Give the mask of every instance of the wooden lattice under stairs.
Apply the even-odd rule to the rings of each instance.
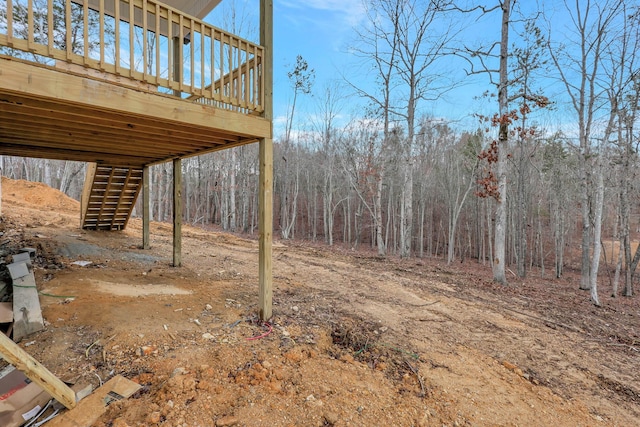
[[[104,165],[98,165],[94,164],[88,164],[82,199],[82,228],[94,230],[121,230],[125,228],[130,217],[142,185],[143,170],[139,168],[120,167]]]

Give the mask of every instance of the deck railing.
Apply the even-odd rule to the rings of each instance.
[[[220,107],[255,114],[263,111],[263,47],[231,34],[156,1],[150,0],[0,0],[0,54],[26,59],[37,63],[65,68],[69,72],[79,68],[99,71],[90,74],[93,79],[112,74],[143,83],[145,88]]]

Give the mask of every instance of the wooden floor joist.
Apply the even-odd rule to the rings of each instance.
[[[89,77],[66,73],[62,70],[34,64],[0,55],[0,69],[2,73],[0,80],[0,154],[29,157],[39,157],[141,167],[178,158],[197,155],[255,142],[260,138],[271,136],[271,122],[261,117],[154,93],[94,80]]]

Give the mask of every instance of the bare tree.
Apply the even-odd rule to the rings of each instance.
[[[329,246],[333,246],[333,236],[334,218],[337,207],[342,200],[334,202],[335,187],[334,178],[335,147],[337,135],[336,122],[342,108],[342,100],[344,99],[336,83],[325,85],[322,96],[318,103],[318,118],[313,125],[321,147],[320,165],[322,169],[322,185],[321,189],[323,204],[323,221],[325,228],[325,241]]]
[[[593,260],[591,265],[590,280],[591,300],[596,306],[600,306],[599,296],[598,298],[597,277],[601,253],[601,236],[605,186],[604,185],[604,173],[602,161],[601,159],[596,162],[596,190],[594,220],[594,237]]]
[[[582,234],[581,289],[589,289],[591,285],[590,275],[592,271],[590,263],[592,227],[591,219],[593,200],[590,191],[593,187],[592,170],[592,140],[597,111],[600,106],[604,94],[597,81],[601,76],[603,54],[607,43],[610,26],[619,12],[621,3],[613,0],[602,3],[588,1],[577,1],[573,4],[565,2],[573,28],[571,29],[577,38],[574,49],[563,49],[562,44],[557,45],[549,44],[549,52],[565,90],[570,99],[570,104],[577,116],[580,163]],[[567,40],[567,36],[562,34],[562,40]]]
[[[373,106],[376,113],[382,120],[382,129],[383,137],[375,153],[370,151],[370,160],[371,174],[375,179],[375,194],[372,208],[378,255],[383,256],[386,252],[386,241],[383,237],[382,208],[383,184],[385,178],[386,168],[385,160],[390,142],[391,134],[392,108],[392,95],[395,91],[394,72],[394,65],[397,60],[399,40],[399,33],[395,31],[388,31],[385,24],[379,17],[381,8],[384,12],[383,15],[395,17],[392,19],[397,21],[400,11],[401,3],[372,2],[368,7],[367,14],[369,25],[354,29],[361,45],[354,47],[355,54],[367,61],[371,61],[374,76],[377,81],[379,92],[371,92],[361,87],[358,83],[348,82],[358,95],[365,98]],[[371,138],[370,143],[374,146]]]
[[[444,164],[444,173],[442,178],[447,195],[448,230],[447,261],[448,264],[452,263],[455,257],[455,253],[457,232],[460,216],[468,196],[475,187],[476,170],[478,165],[478,154],[477,150],[480,144],[475,144],[474,140],[482,137],[478,135],[470,135],[468,134],[461,137],[457,144],[449,147],[445,153]]]
[[[605,68],[607,76],[607,81],[605,87],[612,115],[611,127],[615,128],[615,135],[614,140],[617,154],[613,160],[614,164],[618,166],[619,186],[618,196],[620,201],[619,212],[619,239],[620,245],[619,258],[613,285],[612,296],[617,296],[617,291],[620,274],[623,264],[621,259],[624,255],[624,270],[625,296],[631,296],[633,292],[633,276],[640,254],[638,250],[632,260],[630,236],[631,194],[633,190],[631,182],[636,173],[637,147],[638,142],[635,133],[640,94],[640,74],[638,70],[638,51],[640,47],[640,12],[637,6],[631,14],[623,3],[621,34],[607,47]]]
[[[309,69],[307,61],[299,54],[296,58],[296,63],[292,70],[287,73],[290,82],[293,89],[293,98],[290,111],[288,112],[287,121],[285,132],[285,140],[287,143],[291,141],[291,133],[298,96],[302,94],[310,94],[315,78],[315,69]]]
[[[281,192],[280,197],[280,212],[281,234],[284,239],[293,238],[297,216],[298,199],[300,186],[300,164],[298,160],[299,147],[293,143],[291,134],[298,96],[302,94],[310,94],[315,76],[315,71],[309,68],[308,64],[301,55],[298,55],[293,69],[287,73],[293,90],[293,99],[291,108],[288,113],[284,139],[280,143],[282,151],[280,158],[283,162],[279,164],[284,170],[284,175],[280,181]]]
[[[380,94],[375,94],[359,88],[357,84],[352,84],[358,92],[378,108],[383,120],[384,134],[382,149],[387,150],[391,127],[390,123],[394,118],[402,119],[406,124],[406,138],[402,146],[403,180],[400,210],[400,254],[404,257],[409,256],[412,248],[413,228],[413,191],[414,157],[413,148],[417,124],[416,116],[420,101],[437,98],[444,91],[443,76],[434,71],[434,65],[442,56],[444,48],[456,33],[450,28],[445,28],[443,10],[448,1],[418,0],[373,0],[368,5],[368,16],[370,25],[358,33],[362,46],[355,49],[357,54],[371,62],[379,80]],[[381,217],[376,222],[379,254],[383,252],[382,241]],[[380,169],[378,184],[381,185],[384,178],[385,169]],[[395,92],[398,98],[397,103],[391,98]],[[381,204],[382,197],[377,197],[376,202]]]
[[[481,182],[484,188],[479,194],[485,197],[489,196],[495,199],[496,205],[494,220],[493,258],[492,267],[494,281],[503,284],[507,283],[505,271],[506,266],[505,249],[507,218],[506,192],[507,188],[507,165],[509,138],[509,126],[513,118],[509,109],[509,101],[508,90],[510,81],[508,73],[509,55],[509,37],[511,22],[512,6],[516,0],[501,0],[494,7],[477,6],[464,12],[480,11],[485,14],[499,10],[501,14],[500,41],[492,44],[487,48],[466,48],[455,53],[467,60],[470,66],[467,74],[476,74],[483,73],[488,75],[491,83],[497,87],[498,112],[491,120],[493,125],[498,127],[498,137],[482,155],[489,163],[491,169],[488,175]],[[496,60],[498,64],[497,68],[489,64]],[[499,46],[499,53],[494,51]]]

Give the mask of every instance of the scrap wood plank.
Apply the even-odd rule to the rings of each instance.
[[[59,402],[69,409],[75,407],[76,403],[75,393],[58,378],[35,359],[4,334],[0,332],[0,356],[17,369],[24,373],[28,378],[39,385]]]
[[[14,341],[18,342],[24,337],[30,334],[44,329],[44,320],[42,316],[40,303],[33,270],[24,262],[14,263],[8,265],[13,283],[13,314],[14,320],[13,337]]]
[[[65,412],[47,423],[44,427],[89,427],[93,425],[101,415],[105,413],[109,404],[115,401],[128,398],[140,389],[140,385],[119,375],[117,375],[100,387],[93,393],[78,403],[75,409]]]

